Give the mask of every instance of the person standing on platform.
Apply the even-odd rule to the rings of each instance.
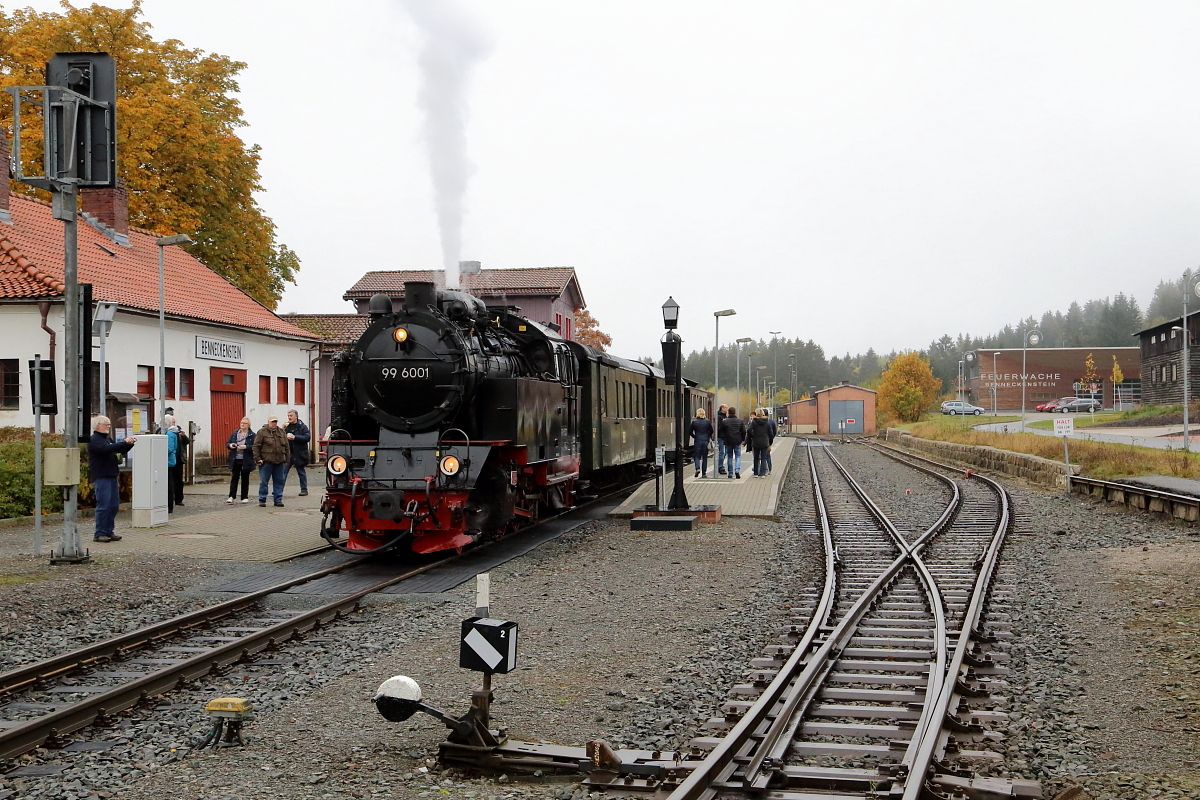
[[[288,423],[284,429],[289,443],[291,456],[289,462],[289,468],[295,468],[298,475],[300,486],[299,497],[308,496],[307,477],[305,468],[309,462],[309,443],[311,439],[310,429],[299,419],[297,411],[293,409],[287,412]]]
[[[118,443],[110,441],[111,421],[107,416],[95,416],[92,421],[93,432],[88,443],[88,476],[93,486],[96,499],[94,541],[104,543],[122,540],[114,531],[115,516],[120,502],[118,483],[119,468],[117,454],[130,452],[136,442],[136,437],[131,436]]]
[[[231,433],[227,440],[227,462],[231,471],[231,479],[227,504],[233,504],[236,499],[239,481],[242,504],[249,504],[248,495],[249,475],[254,466],[253,449],[255,434],[251,428],[251,421],[247,416],[241,419],[239,428]]]
[[[166,414],[164,432],[167,437],[168,514],[174,512],[176,491],[175,486],[176,467],[180,463],[179,454],[179,442],[178,429],[175,424],[174,417]]]
[[[727,461],[726,470],[729,479],[740,479],[741,448],[745,440],[746,430],[745,422],[737,416],[736,408],[730,407],[726,419],[721,421],[719,434],[725,445]]]
[[[690,425],[689,434],[693,442],[693,461],[695,468],[695,477],[707,477],[708,457],[708,448],[714,433],[713,425],[706,417],[706,412],[704,408],[698,408]]]
[[[725,463],[726,460],[725,445],[723,438],[719,435],[720,426],[723,421],[728,415],[728,404],[721,404],[716,415],[715,425],[718,432],[717,439],[717,460],[718,474],[722,475],[726,474]]]
[[[753,453],[753,471],[754,477],[766,477],[766,456],[770,446],[770,426],[764,414],[760,410],[752,415],[747,438]]]
[[[259,469],[260,482],[258,499],[260,508],[266,506],[268,480],[272,485],[274,507],[283,507],[283,491],[291,454],[290,444],[284,429],[279,426],[277,416],[270,415],[266,425],[256,434],[253,444],[254,460]]]
[[[766,452],[766,475],[770,475],[772,470],[772,456],[771,449],[778,432],[778,426],[774,417],[767,413],[766,418],[768,422],[770,430],[770,445]]]

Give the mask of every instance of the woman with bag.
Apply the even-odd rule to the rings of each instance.
[[[231,472],[229,495],[225,503],[231,504],[235,502],[239,480],[240,484],[241,501],[244,505],[249,503],[248,497],[249,477],[255,465],[252,453],[255,436],[255,432],[251,429],[251,421],[247,416],[241,419],[239,428],[230,434],[227,440],[228,455],[227,459]]]

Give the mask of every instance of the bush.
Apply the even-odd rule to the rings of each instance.
[[[34,512],[34,487],[33,430],[28,428],[0,427],[0,519],[29,516]],[[77,496],[79,507],[94,507],[95,501],[92,485],[88,478],[86,447],[81,445],[81,473]],[[42,486],[42,513],[62,511],[63,506],[60,486]],[[119,478],[120,496],[122,503],[131,499],[131,475],[123,472]],[[59,435],[42,434],[42,449],[62,447],[63,437]]]

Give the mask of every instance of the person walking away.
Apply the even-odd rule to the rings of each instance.
[[[719,434],[725,445],[727,463],[725,467],[729,479],[740,479],[741,448],[745,439],[746,429],[744,421],[738,417],[735,408],[729,407],[727,418],[721,421]]]
[[[177,438],[176,455],[174,466],[170,466],[168,472],[168,482],[169,494],[173,498],[174,506],[184,506],[184,466],[187,461],[187,450],[190,445],[190,439],[179,424],[176,418],[172,415],[168,415],[168,430],[174,432]]]
[[[227,439],[227,462],[231,472],[231,477],[227,504],[233,504],[237,498],[238,485],[240,481],[241,504],[248,504],[248,489],[250,472],[254,467],[253,449],[255,434],[251,428],[251,421],[247,416],[241,419],[239,428],[232,432]]]
[[[109,418],[103,415],[92,418],[92,433],[88,443],[88,476],[93,486],[96,499],[94,541],[103,543],[122,540],[114,531],[115,516],[119,506],[119,491],[118,484],[119,466],[116,454],[128,453],[136,444],[136,437],[131,436],[118,443],[110,440],[111,422]]]
[[[178,457],[179,439],[173,416],[168,415],[164,418],[165,424],[164,432],[167,438],[168,514],[173,513],[176,493],[174,484],[176,464],[180,463]]]
[[[725,451],[725,444],[723,438],[717,435],[717,460],[718,474],[722,475],[726,474],[725,465],[726,456]],[[716,415],[715,425],[719,432],[721,422],[728,417],[728,404],[721,404]]]
[[[690,425],[689,434],[693,442],[693,461],[695,468],[695,477],[707,477],[708,457],[708,448],[714,433],[713,425],[706,417],[706,412],[704,408],[698,408]]]
[[[770,445],[770,427],[765,417],[760,411],[753,415],[749,426],[748,439],[753,452],[753,477],[766,478],[766,455]]]
[[[290,446],[289,468],[295,468],[298,475],[300,486],[299,497],[308,496],[307,477],[305,468],[309,462],[309,443],[311,439],[310,429],[299,419],[297,411],[293,409],[287,412],[288,423],[284,429]]]
[[[272,485],[274,507],[283,507],[283,491],[291,454],[289,441],[285,432],[279,425],[277,416],[271,415],[266,423],[255,436],[252,450],[255,462],[259,469],[260,484],[258,498],[260,507],[266,507],[268,480]]]

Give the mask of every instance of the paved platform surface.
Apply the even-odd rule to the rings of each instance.
[[[684,488],[689,502],[693,505],[721,505],[723,516],[741,516],[767,518],[775,518],[780,492],[794,448],[799,440],[795,437],[777,437],[772,449],[773,472],[766,478],[752,478],[752,458],[750,453],[742,453],[742,479],[731,479],[726,476],[715,476],[715,467],[710,463],[709,478],[695,478],[693,469],[685,468]],[[611,516],[630,517],[634,508],[654,503],[655,489],[653,481],[648,481],[640,487],[624,502],[610,513]],[[663,484],[668,499],[673,485],[673,477],[669,474]]]
[[[116,530],[123,537],[121,541],[103,544],[90,542],[90,534],[84,538],[81,526],[83,545],[97,552],[137,553],[158,553],[196,558],[270,562],[282,560],[325,545],[318,532],[320,521],[320,490],[305,497],[297,497],[298,488],[288,485],[285,490],[284,508],[274,508],[269,498],[267,508],[259,508],[256,498],[257,485],[252,481],[249,504],[223,504],[229,485],[223,482],[185,487],[185,501],[188,505],[217,506],[212,510],[198,510],[171,516],[167,524],[156,528],[130,528],[130,512],[123,511],[118,516]]]
[[[1137,486],[1142,486],[1193,497],[1200,497],[1200,481],[1169,476],[1149,475],[1115,479],[1113,482],[1131,484]]]

